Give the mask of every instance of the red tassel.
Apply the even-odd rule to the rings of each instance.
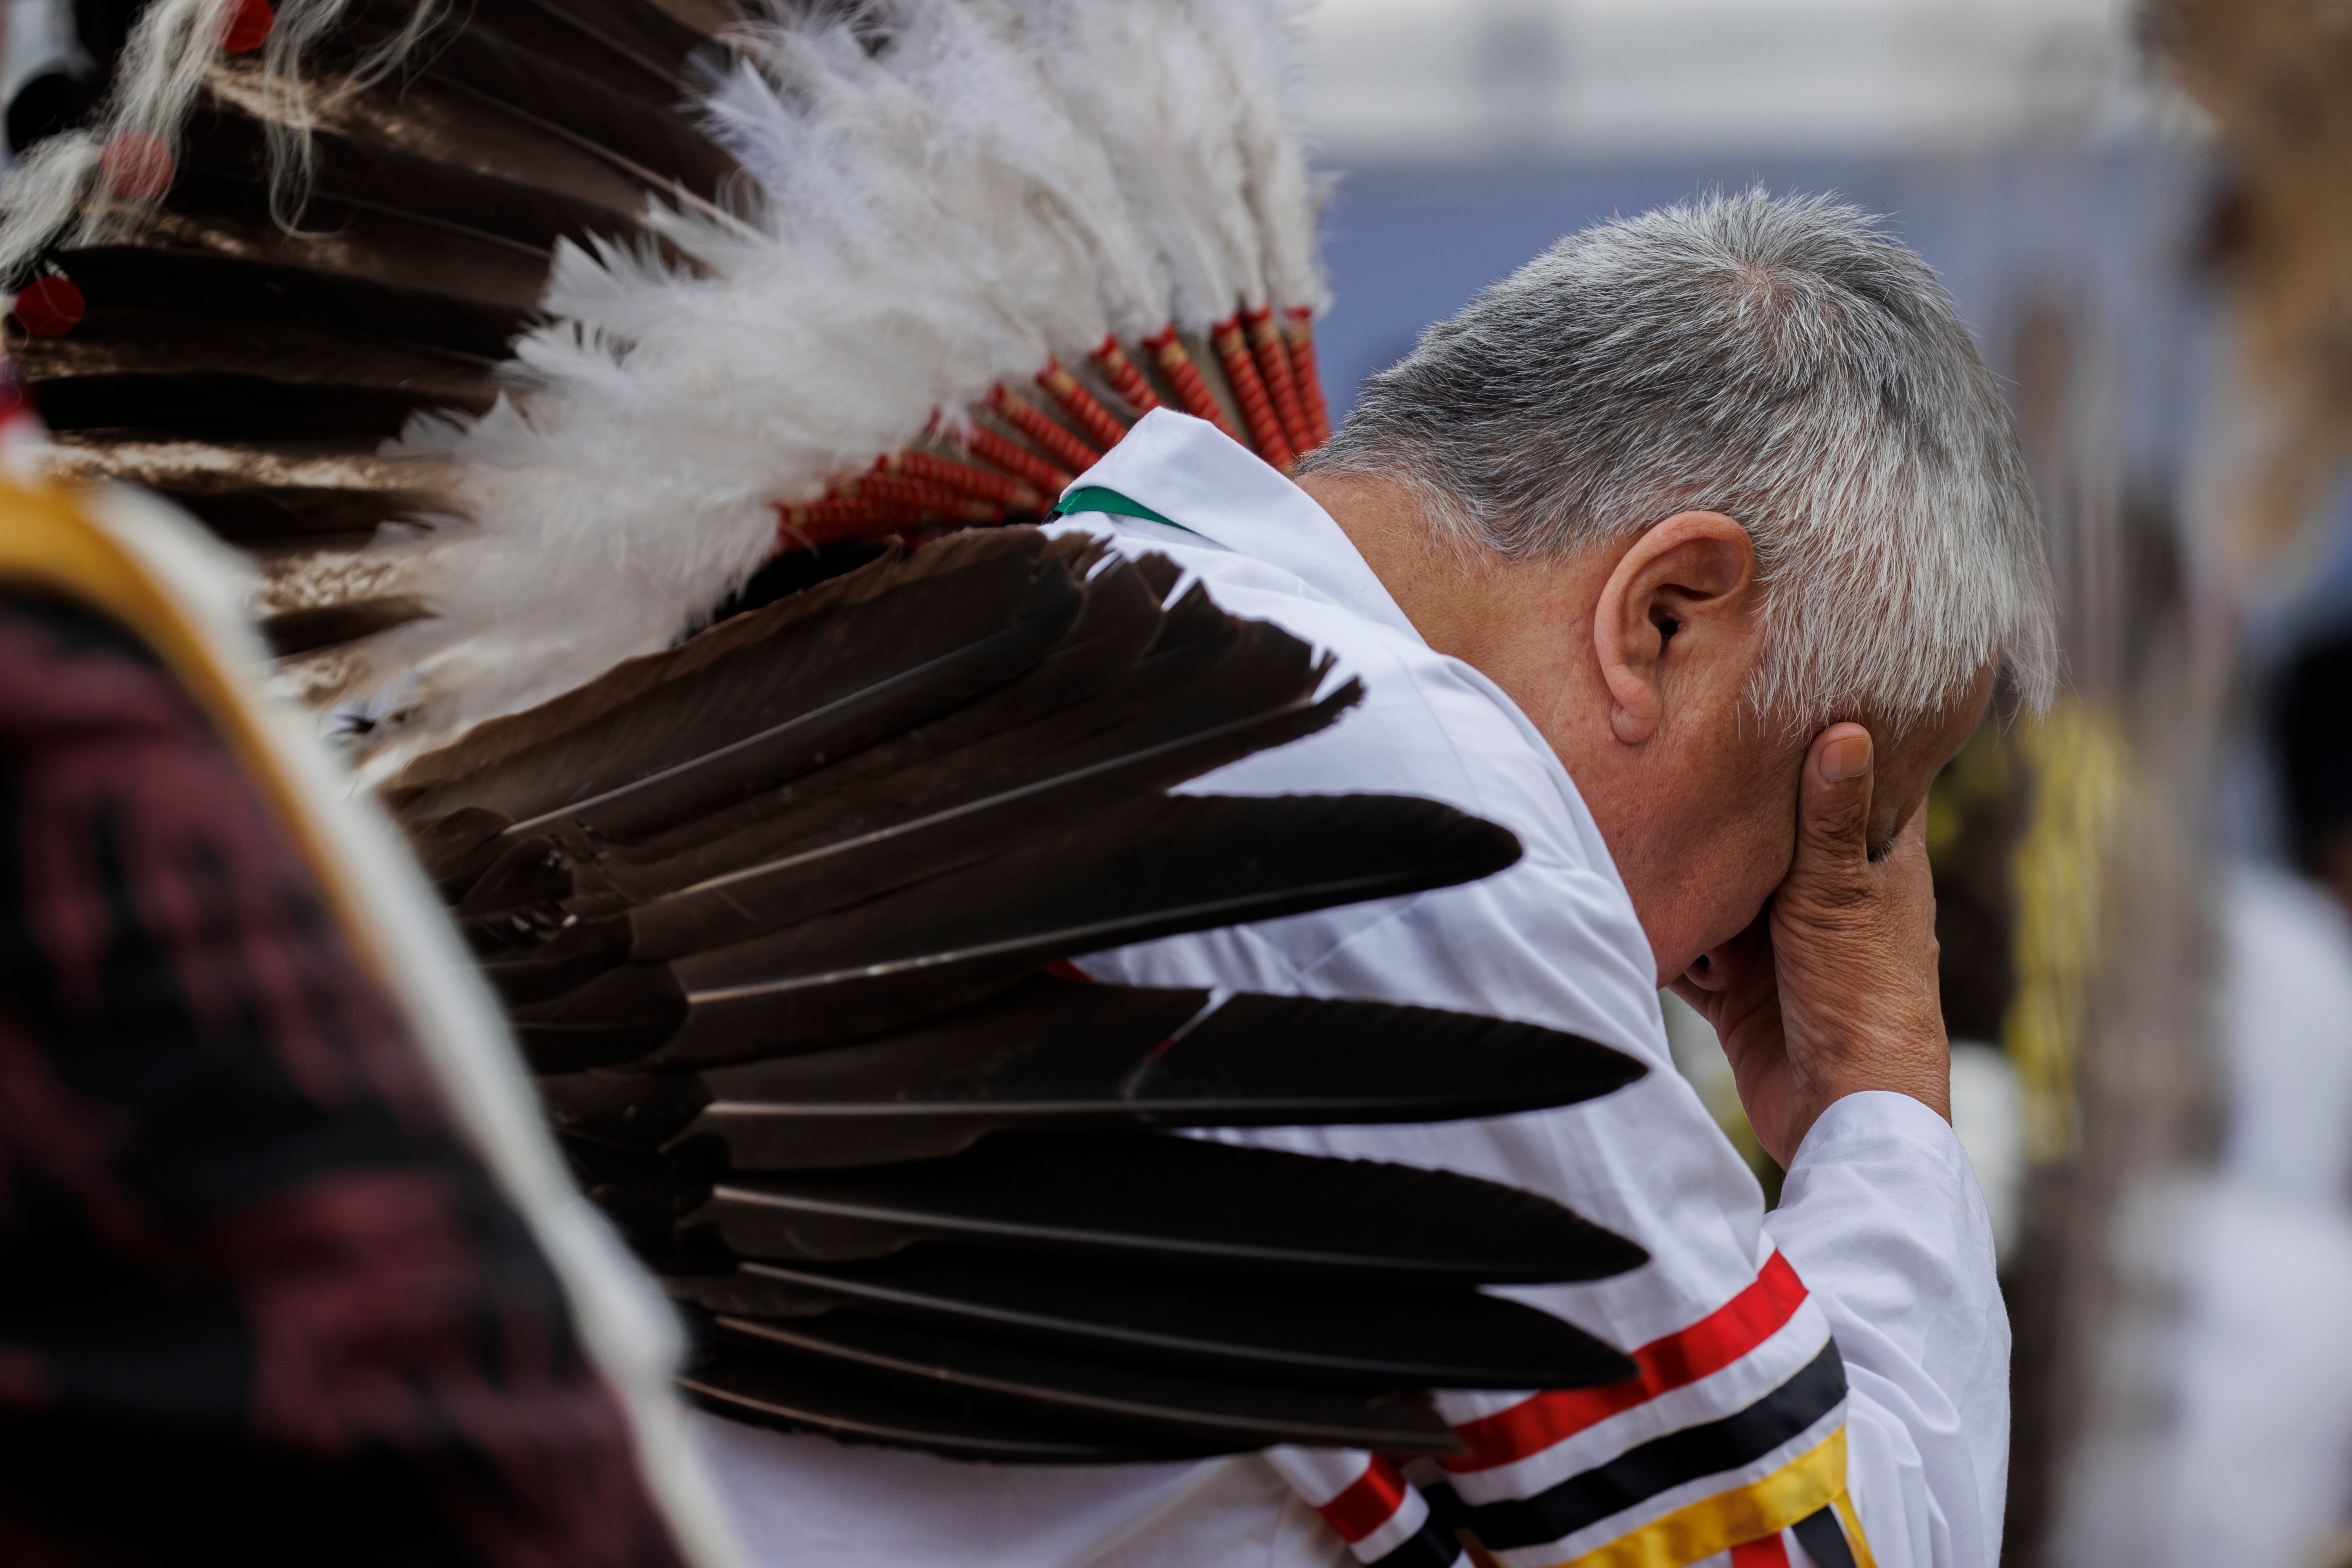
[[[160,137],[146,132],[125,132],[109,142],[101,153],[100,165],[110,189],[116,196],[128,200],[144,201],[162,196],[170,187],[175,174],[175,163],[166,143]]]
[[[1283,334],[1288,347],[1295,377],[1314,447],[1329,440],[1331,428],[1316,356],[1312,332],[1313,310],[1305,306],[1286,309]]]
[[[919,450],[903,450],[877,459],[877,473],[901,473],[945,486],[961,494],[1005,508],[1009,512],[1041,513],[1045,510],[1045,500],[1033,485],[998,471]]]
[[[1299,397],[1288,352],[1269,307],[1261,307],[1242,316],[1250,347],[1294,455],[1303,455],[1316,444]]]
[[[824,500],[800,503],[775,503],[773,508],[778,517],[778,548],[787,551],[803,550],[887,529],[877,526],[885,521],[884,510],[873,501],[856,500]]]
[[[886,506],[909,507],[938,514],[940,520],[968,522],[1003,522],[1008,509],[1003,504],[971,497],[943,483],[907,474],[871,472],[838,481],[834,490],[837,499],[868,501]]]
[[[1100,458],[1102,453],[1002,385],[992,389],[987,405],[1012,425],[1015,430],[1071,470],[1082,471]]]
[[[961,501],[953,508],[858,497],[797,503],[776,503],[778,545],[782,551],[798,551],[853,539],[869,539],[919,528],[954,528],[1002,521],[1001,510],[979,501]]]
[[[1231,318],[1212,327],[1212,343],[1223,364],[1262,458],[1277,468],[1288,469],[1295,457],[1282,429],[1265,385],[1262,380],[1236,319]]]
[[[268,0],[241,0],[227,17],[222,38],[222,48],[229,54],[247,54],[260,49],[266,42],[274,25],[275,14]]]
[[[1222,407],[1209,391],[1204,380],[1177,335],[1173,323],[1144,341],[1143,346],[1153,353],[1184,412],[1209,422],[1238,442],[1242,440]]]
[[[1095,446],[1106,453],[1122,440],[1127,430],[1087,387],[1077,382],[1056,360],[1050,359],[1035,379],[1078,424]]]
[[[57,337],[66,334],[86,316],[86,302],[79,288],[63,276],[47,276],[30,282],[17,296],[13,313],[27,333],[38,337]]]
[[[971,454],[1026,481],[1045,495],[1057,496],[1074,481],[1075,475],[1062,469],[993,430],[974,424],[966,440]]]
[[[1132,362],[1114,337],[1107,336],[1102,344],[1089,355],[1090,360],[1103,374],[1121,397],[1140,415],[1164,405],[1140,371]]]

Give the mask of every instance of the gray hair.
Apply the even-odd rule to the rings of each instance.
[[[1868,718],[1905,726],[1945,710],[1996,657],[2030,705],[2048,703],[2057,667],[2051,574],[2015,429],[1997,387],[1941,284],[1925,263],[1857,209],[1822,197],[1775,199],[1759,187],[1614,220],[1568,237],[1424,335],[1410,356],[1370,378],[1342,431],[1300,464],[1308,472],[1398,477],[1412,484],[1448,541],[1512,561],[1559,558],[1629,536],[1684,510],[1718,510],[1747,528],[1759,561],[1766,648],[1748,696],[1759,717],[1806,730],[1835,718]]]

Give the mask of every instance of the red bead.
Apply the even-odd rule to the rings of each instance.
[[[268,0],[240,0],[228,16],[222,39],[222,47],[230,54],[250,53],[263,47],[274,24],[275,14]]]
[[[65,277],[50,276],[35,279],[17,297],[13,311],[26,332],[38,337],[60,337],[83,319],[87,305],[79,289]]]
[[[126,132],[109,142],[101,156],[101,165],[110,188],[119,197],[130,200],[148,200],[160,196],[169,188],[175,172],[174,161],[166,144],[156,134],[142,132]]]

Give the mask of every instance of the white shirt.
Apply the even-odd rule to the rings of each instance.
[[[1111,489],[1181,526],[1091,512],[1073,521],[1131,553],[1160,552],[1198,577],[1223,609],[1284,626],[1364,681],[1367,698],[1330,729],[1195,780],[1187,793],[1241,795],[1389,793],[1436,799],[1509,827],[1525,847],[1517,866],[1471,885],[1152,942],[1084,961],[1104,981],[1376,999],[1495,1015],[1580,1034],[1640,1058],[1650,1074],[1606,1099],[1549,1112],[1425,1126],[1284,1129],[1228,1135],[1277,1146],[1451,1169],[1536,1192],[1643,1244],[1653,1261],[1612,1280],[1509,1290],[1636,1356],[1649,1381],[1597,1394],[1447,1394],[1440,1404],[1482,1462],[1441,1477],[1507,1568],[1528,1568],[1677,1543],[1645,1562],[1727,1562],[1720,1547],[1822,1505],[1843,1483],[1879,1568],[1995,1563],[2006,1475],[2008,1333],[1983,1203],[1951,1128],[1919,1102],[1887,1092],[1835,1103],[1807,1135],[1771,1215],[1750,1173],[1669,1061],[1649,946],[1606,846],[1568,773],[1529,721],[1481,673],[1427,647],[1339,529],[1305,492],[1208,426],[1163,409],[1149,416],[1077,485]],[[755,1560],[778,1564],[1055,1568],[1234,1563],[1294,1568],[1349,1562],[1348,1546],[1297,1494],[1319,1503],[1367,1462],[1362,1456],[1277,1455],[1295,1489],[1261,1457],[1104,1468],[996,1468],[706,1423],[702,1432]],[[1365,1562],[1395,1543],[1390,1531],[1359,1542]]]

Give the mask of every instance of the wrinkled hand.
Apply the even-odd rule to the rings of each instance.
[[[1861,725],[1841,722],[1817,736],[1801,769],[1796,847],[1790,869],[1757,921],[1737,938],[1705,957],[1672,987],[1714,1025],[1733,1070],[1740,1098],[1764,1149],[1785,1166],[1822,1110],[1844,1095],[1874,1089],[1906,1092],[1949,1118],[1949,1054],[1940,1010],[1933,889],[1925,847],[1925,811],[1915,812],[1884,860],[1874,863],[1868,855],[1873,780],[1871,737]]]

